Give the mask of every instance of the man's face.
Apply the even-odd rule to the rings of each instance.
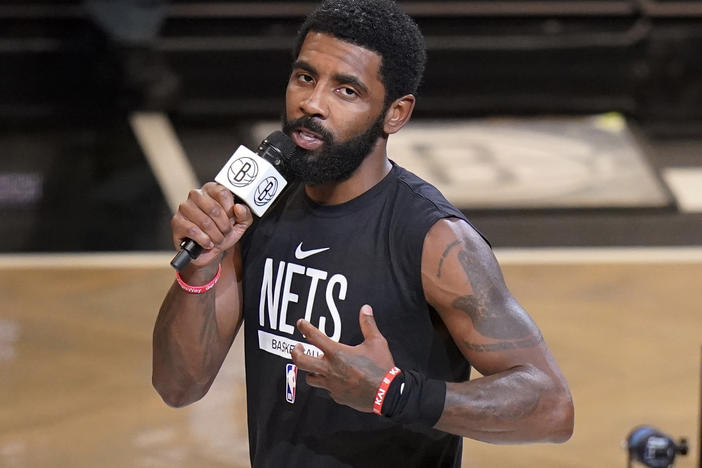
[[[314,185],[344,180],[350,176],[373,149],[383,131],[385,90],[379,74],[381,59],[379,55],[366,49],[337,39],[326,34],[312,32],[307,35],[291,74],[286,93],[286,109],[283,125],[284,132],[290,136],[300,149],[289,163],[291,171],[303,182]]]

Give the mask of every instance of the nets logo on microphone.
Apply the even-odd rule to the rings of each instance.
[[[258,206],[263,206],[270,202],[275,196],[277,192],[278,188],[278,180],[274,177],[266,177],[257,187],[255,193],[254,199],[254,203]]]
[[[234,160],[229,167],[228,172],[228,179],[231,184],[236,187],[244,187],[252,183],[256,178],[258,174],[258,165],[252,158],[246,157],[241,157],[241,158]]]

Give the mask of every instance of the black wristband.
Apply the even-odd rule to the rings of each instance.
[[[403,371],[392,383],[388,390],[383,406],[382,414],[394,421],[402,424],[417,423],[432,427],[437,423],[443,411],[446,394],[446,386],[445,381],[430,379],[415,371]],[[404,376],[403,380],[399,376]]]

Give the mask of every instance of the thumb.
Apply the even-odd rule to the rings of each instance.
[[[234,205],[233,210],[234,217],[237,223],[246,225],[247,227],[252,224],[253,220],[253,216],[249,208],[244,204],[238,203]]]
[[[376,324],[371,306],[366,304],[361,307],[359,315],[359,322],[362,334],[365,340],[372,338],[382,337],[382,336]]]

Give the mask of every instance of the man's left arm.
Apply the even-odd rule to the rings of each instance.
[[[572,435],[574,414],[572,399],[566,382],[547,346],[538,327],[507,289],[497,261],[488,245],[470,225],[458,219],[446,219],[438,222],[431,228],[425,239],[422,258],[422,280],[427,301],[437,310],[456,344],[466,358],[483,376],[470,381],[446,384],[446,397],[443,411],[435,427],[440,430],[492,443],[563,442]]]

